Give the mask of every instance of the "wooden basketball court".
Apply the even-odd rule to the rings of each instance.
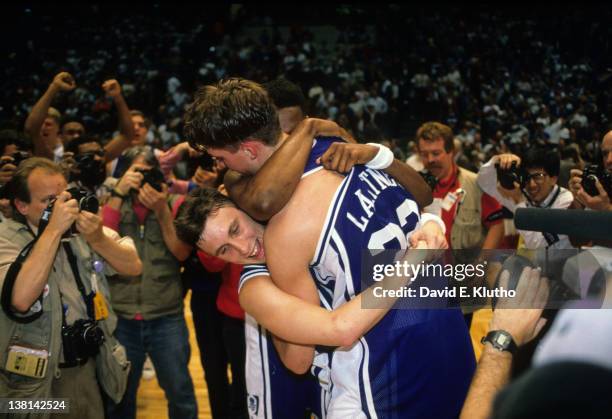
[[[200,419],[211,419],[211,413],[208,401],[208,392],[202,368],[199,357],[199,351],[196,340],[194,330],[191,311],[189,307],[190,293],[188,293],[185,299],[185,316],[189,332],[189,336],[191,348],[191,359],[189,365],[190,374],[194,384]],[[142,379],[140,385],[137,398],[137,419],[168,419],[167,403],[164,393],[158,384],[156,378],[149,380]]]

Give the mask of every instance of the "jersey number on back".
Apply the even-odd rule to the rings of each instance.
[[[418,207],[415,201],[409,200],[404,200],[396,209],[397,223],[391,222],[382,228],[372,234],[368,243],[368,249],[385,249],[388,244],[394,240],[398,241],[401,249],[404,249],[408,247],[408,239],[411,226],[408,222],[408,218],[414,213],[418,214]]]

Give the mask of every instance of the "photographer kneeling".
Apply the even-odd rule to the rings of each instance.
[[[59,166],[44,158],[31,158],[21,164],[10,183],[10,195],[15,217],[0,224],[0,286],[2,290],[2,311],[0,315],[0,391],[3,397],[37,399],[64,398],[69,400],[69,417],[104,417],[100,387],[113,399],[120,398],[125,386],[129,365],[123,349],[112,336],[118,320],[109,304],[109,294],[106,276],[118,273],[136,275],[142,271],[142,265],[132,241],[128,238],[120,239],[116,233],[103,227],[101,217],[85,209],[98,210],[95,198],[74,191],[66,191],[67,183]]]
[[[526,152],[523,159],[515,154],[502,154],[495,156],[479,169],[477,181],[482,190],[495,198],[505,207],[513,213],[519,208],[531,207],[559,209],[567,209],[573,201],[572,194],[566,189],[557,185],[557,181],[560,169],[560,157],[557,151],[540,148],[532,148]],[[532,231],[518,230],[526,249],[548,248],[567,249],[573,248],[567,236]]]

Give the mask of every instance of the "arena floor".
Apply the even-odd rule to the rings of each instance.
[[[199,414],[199,419],[211,419],[211,413],[208,401],[208,392],[199,357],[199,352],[195,337],[191,311],[189,307],[190,293],[188,293],[185,300],[185,316],[189,330],[191,349],[191,359],[189,365],[191,376],[194,383],[198,406]],[[158,384],[156,378],[149,380],[141,380],[137,401],[137,419],[168,419],[167,403],[163,391]]]

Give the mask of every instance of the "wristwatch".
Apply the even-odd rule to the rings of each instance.
[[[511,335],[507,332],[503,330],[495,330],[490,332],[481,339],[481,343],[489,342],[496,349],[500,351],[507,351],[511,353],[511,354],[515,354],[518,348]]]

